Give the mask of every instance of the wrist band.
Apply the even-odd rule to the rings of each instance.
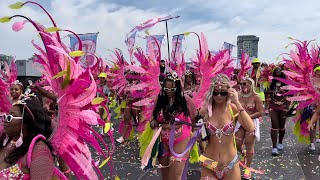
[[[239,111],[239,114],[244,111],[246,110],[243,108],[242,107]]]
[[[64,174],[68,174],[72,172],[69,168],[68,170],[63,172]]]

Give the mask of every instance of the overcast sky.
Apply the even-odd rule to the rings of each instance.
[[[290,43],[289,36],[303,40],[317,39],[320,28],[320,1],[314,0],[303,1],[293,0],[213,0],[156,0],[53,0],[35,0],[44,5],[52,15],[59,27],[66,29],[70,29],[78,33],[100,32],[98,36],[97,49],[97,55],[104,57],[108,57],[110,53],[109,49],[119,48],[123,50],[126,56],[126,48],[124,41],[126,34],[135,26],[151,18],[159,17],[167,15],[180,15],[180,19],[175,19],[169,22],[169,35],[179,34],[187,31],[204,32],[207,37],[209,49],[213,50],[220,49],[224,41],[235,44],[238,35],[255,35],[260,38],[258,55],[261,60],[267,62],[274,62],[276,58],[280,54],[289,50],[284,47]],[[36,51],[31,44],[31,39],[39,39],[30,24],[26,25],[26,28],[17,33],[11,30],[11,26],[14,22],[22,20],[17,19],[5,24],[0,24],[0,54],[4,54],[16,56],[16,59],[26,59],[32,56]],[[37,7],[30,4],[19,10],[12,10],[7,7],[15,1],[9,0],[1,0],[0,7],[0,17],[21,14],[25,15],[48,27],[52,26],[47,16]],[[186,52],[187,56],[191,57],[194,54],[197,47],[197,41],[195,37],[191,35],[184,40],[183,48]],[[150,30],[150,34],[165,34],[165,23],[159,23]],[[145,41],[141,38],[137,40],[137,44],[145,48]],[[163,55],[168,56],[164,45],[163,45]],[[68,44],[70,40],[66,37],[62,40]],[[232,53],[236,57],[236,50]],[[141,36],[145,36],[142,32]]]

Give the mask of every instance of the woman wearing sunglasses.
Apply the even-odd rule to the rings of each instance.
[[[157,103],[153,112],[153,119],[150,123],[151,128],[159,127],[160,123],[162,126],[162,130],[160,134],[161,144],[162,149],[159,150],[158,160],[160,164],[167,168],[162,168],[161,171],[162,179],[167,180],[174,180],[181,179],[186,162],[187,158],[189,155],[188,151],[183,157],[175,157],[169,148],[169,143],[170,131],[174,122],[178,120],[182,123],[177,123],[175,127],[174,136],[174,143],[173,148],[176,153],[181,153],[185,150],[190,139],[192,127],[189,125],[192,123],[195,116],[195,107],[190,97],[186,95],[184,97],[182,91],[180,81],[176,73],[171,74],[164,81],[162,92],[158,97]]]
[[[220,74],[213,78],[206,100],[206,104],[200,111],[200,115],[204,118],[208,135],[208,143],[204,153],[200,156],[200,160],[202,163],[203,168],[201,170],[201,180],[221,179],[240,180],[241,178],[237,152],[234,142],[234,135],[235,119],[237,119],[245,130],[250,132],[254,131],[254,125],[252,120],[239,101],[237,90],[231,88],[229,79],[226,75]]]
[[[260,123],[259,119],[262,115],[264,110],[262,101],[260,97],[254,90],[254,80],[250,78],[246,78],[241,81],[240,86],[240,96],[239,100],[241,104],[245,109],[248,114],[253,121],[255,128],[253,131],[247,131],[243,128],[239,122],[236,123],[235,132],[237,147],[238,151],[242,153],[242,157],[239,159],[249,168],[245,168],[243,176],[244,179],[251,179],[251,172],[249,169],[253,160],[254,156],[254,145],[256,140],[259,141],[260,139]],[[245,150],[243,149],[245,146]]]
[[[19,101],[12,107],[9,114],[6,114],[1,117],[4,132],[0,138],[0,179],[52,179],[54,166],[54,165],[49,143],[44,139],[49,137],[52,131],[51,126],[51,120],[45,112],[41,104],[35,100],[26,100],[25,102]],[[45,136],[34,143],[31,141],[39,135]],[[30,160],[28,154],[30,153]]]

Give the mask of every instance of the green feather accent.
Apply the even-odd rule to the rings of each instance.
[[[148,124],[147,122],[146,127],[139,139],[140,153],[140,155],[141,159],[144,154],[146,149],[147,149],[147,147],[152,139],[154,132],[155,131],[151,128],[149,122]]]
[[[199,161],[199,155],[198,148],[199,150],[198,143],[195,143],[195,144],[192,149],[191,149],[189,162],[192,164],[200,162]]]

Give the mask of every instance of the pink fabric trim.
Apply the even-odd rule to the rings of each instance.
[[[190,137],[191,127],[186,125],[182,125],[181,135],[178,137],[174,139],[174,144],[177,144],[184,140],[188,137]],[[168,144],[169,143],[169,139],[170,129],[166,129],[164,133],[165,133],[165,136],[162,135],[161,137],[161,141],[164,143]],[[177,133],[178,132],[174,133],[177,134]]]
[[[35,144],[39,139],[46,140],[46,138],[42,135],[38,134],[40,135],[37,135],[37,136],[32,139],[34,140],[32,140],[28,150],[27,159],[27,166],[29,170],[31,166],[32,155],[33,149],[35,145]]]
[[[143,168],[148,165],[148,162],[151,156],[152,150],[154,145],[156,141],[159,136],[162,129],[162,125],[156,132],[155,130],[153,137],[148,146],[141,160],[141,163]]]

